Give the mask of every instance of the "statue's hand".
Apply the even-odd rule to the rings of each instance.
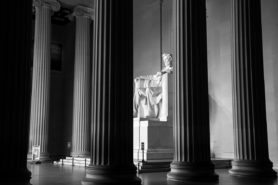
[[[163,74],[161,72],[157,72],[155,76],[161,76]]]
[[[162,71],[166,73],[171,73],[173,71],[173,67],[167,66],[162,70]]]

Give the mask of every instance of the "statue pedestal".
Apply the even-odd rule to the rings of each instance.
[[[170,170],[170,164],[173,160],[173,156],[174,152],[173,147],[173,137],[172,114],[172,90],[171,83],[168,84],[170,71],[165,72],[160,75],[154,75],[140,76],[134,80],[135,90],[133,102],[133,116],[137,116],[133,120],[133,139],[134,153],[133,151],[135,165],[138,166],[138,173],[151,172],[161,172]],[[168,105],[168,98],[170,102]],[[142,142],[144,146],[142,148]]]
[[[152,120],[144,119],[140,118],[140,123],[138,118],[134,118],[133,121],[134,126],[133,127],[134,157],[134,161],[136,162],[144,160],[146,162],[155,162],[153,161],[162,162],[167,162],[173,160],[173,131],[172,124],[166,121]],[[144,150],[142,150],[141,145],[142,141],[144,144]]]

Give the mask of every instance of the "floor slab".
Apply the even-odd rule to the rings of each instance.
[[[32,173],[31,185],[81,185],[81,181],[84,176],[86,171],[84,167],[72,166],[64,166],[49,164],[28,164],[28,168]],[[227,169],[219,169],[215,171],[219,176],[219,182],[211,184],[212,183],[186,183],[186,185],[278,185],[277,179],[274,181],[268,181],[261,179],[248,179],[230,176]],[[142,180],[142,185],[179,185],[181,184],[168,183],[166,179],[167,172],[161,173],[150,173],[140,174],[139,176]]]

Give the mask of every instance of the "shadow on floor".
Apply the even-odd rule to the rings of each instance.
[[[84,178],[86,171],[84,167],[80,167],[64,166],[49,164],[28,164],[28,168],[32,173],[31,185],[81,185],[81,180]],[[219,176],[219,183],[181,183],[167,182],[167,177],[166,179],[167,174],[166,172],[160,173],[148,173],[140,174],[139,176],[142,180],[142,185],[278,185],[277,179],[271,181],[262,179],[250,179],[230,176],[227,169],[219,169],[215,171]]]

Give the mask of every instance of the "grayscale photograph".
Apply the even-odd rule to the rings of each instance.
[[[1,104],[5,108],[1,111],[0,142],[2,147],[0,167],[0,185],[278,185],[277,175],[278,169],[278,0],[4,0],[1,4],[1,89],[2,95]]]

